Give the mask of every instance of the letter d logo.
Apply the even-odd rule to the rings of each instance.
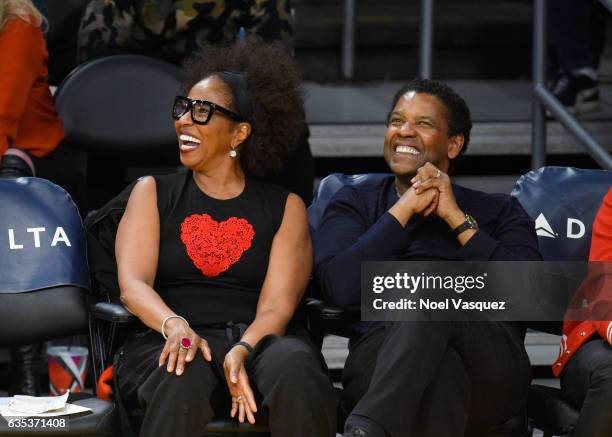
[[[567,238],[576,239],[582,238],[585,233],[585,227],[584,223],[579,220],[572,218],[568,218],[567,223]],[[577,226],[577,232],[573,232],[576,228],[574,225],[578,225]]]

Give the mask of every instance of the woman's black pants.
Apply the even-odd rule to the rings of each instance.
[[[343,375],[344,392],[342,402],[344,411],[351,412],[345,428],[362,427],[373,437],[391,436],[450,437],[482,435],[490,427],[502,424],[524,408],[531,378],[529,361],[523,345],[523,330],[514,324],[490,322],[393,322],[370,330],[351,347]]]
[[[580,415],[573,434],[574,437],[607,437],[612,436],[612,346],[600,337],[596,336],[591,340],[583,344],[568,361],[562,375],[561,384],[564,399],[580,411]]]
[[[212,351],[213,363],[206,362],[200,352],[191,363],[187,364],[183,374],[168,373],[165,366],[158,367],[158,360],[165,342],[159,333],[151,331],[131,336],[120,351],[116,361],[116,378],[124,407],[131,411],[144,409],[144,417],[140,429],[140,436],[200,436],[205,426],[213,417],[229,418],[231,401],[222,366],[225,355],[233,343],[223,330],[197,330],[208,342]],[[256,424],[268,424],[273,437],[335,437],[337,398],[319,354],[304,339],[293,336],[268,336],[261,340],[247,364],[250,383],[255,393],[258,406]]]

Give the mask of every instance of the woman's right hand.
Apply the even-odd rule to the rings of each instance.
[[[206,340],[202,338],[194,331],[181,319],[169,319],[165,326],[165,330],[167,337],[166,343],[159,358],[159,367],[165,364],[169,373],[176,371],[176,375],[180,376],[184,371],[186,364],[192,361],[201,350],[205,360],[210,362],[212,359],[211,351]],[[188,338],[191,343],[189,349],[182,348],[181,343],[182,338]]]

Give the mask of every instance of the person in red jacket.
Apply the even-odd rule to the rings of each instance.
[[[42,20],[41,16],[29,0],[7,1],[2,0],[0,4],[0,58],[11,62],[0,62],[0,155],[5,159],[9,156],[18,156],[29,168],[21,169],[30,174],[35,173],[34,164],[30,156],[41,158],[53,151],[64,137],[63,125],[54,108],[48,82],[47,60],[48,56],[43,34],[40,28]]]
[[[66,189],[70,194],[82,213],[86,211],[83,177],[85,163],[83,155],[62,145],[64,134],[64,126],[55,109],[48,83],[48,54],[41,26],[44,20],[39,12],[29,0],[0,0],[0,59],[4,60],[0,64],[0,177],[38,176],[50,180]]]
[[[563,326],[563,334],[559,357],[553,365],[553,372],[557,377],[561,376],[561,387],[564,399],[569,403],[580,410],[580,415],[572,437],[612,437],[612,319],[612,255],[612,187],[605,197],[594,221],[589,259],[589,274],[577,293],[578,308],[569,311]],[[577,316],[581,310],[588,313],[583,319]]]

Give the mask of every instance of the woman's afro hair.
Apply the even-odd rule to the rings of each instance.
[[[305,117],[300,75],[294,61],[281,43],[266,44],[257,36],[250,36],[229,46],[208,46],[189,58],[185,63],[184,89],[187,94],[192,87],[202,80],[223,71],[237,72],[245,79],[250,103],[250,116],[248,120],[252,127],[252,133],[240,146],[239,159],[245,173],[258,177],[263,177],[280,169],[289,151],[294,148],[300,135],[305,128]],[[236,99],[228,85],[229,100],[232,104],[229,109],[237,111]]]

